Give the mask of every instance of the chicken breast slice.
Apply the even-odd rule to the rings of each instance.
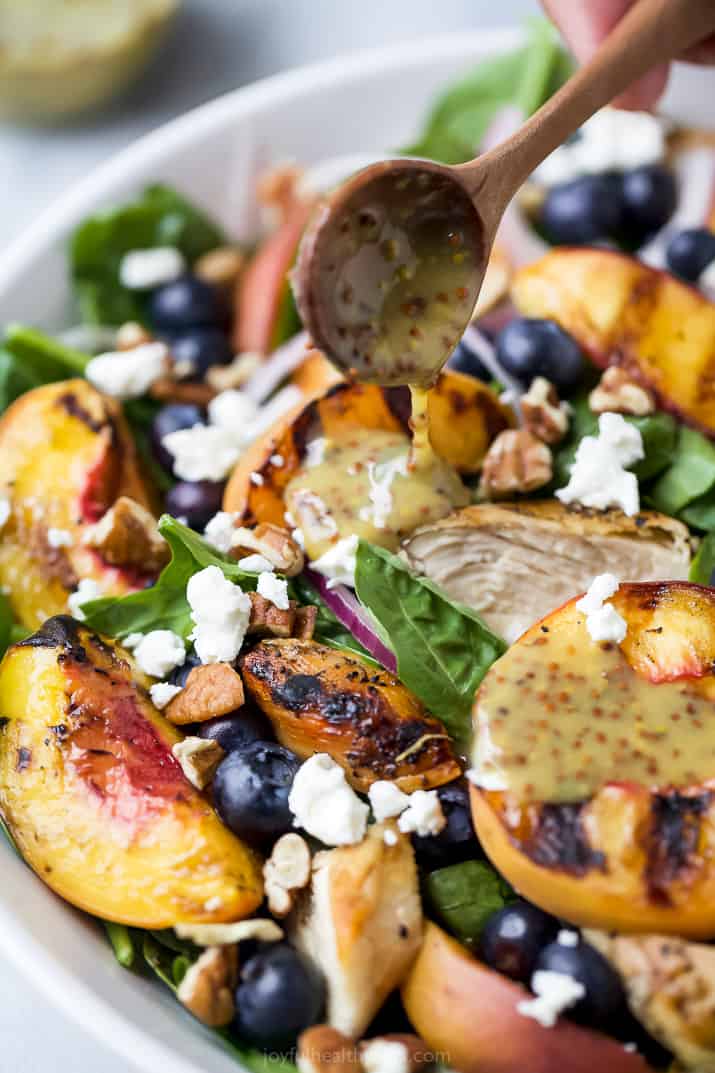
[[[605,512],[571,509],[555,500],[527,500],[511,503],[486,503],[467,507],[438,522],[417,529],[402,544],[402,556],[415,572],[434,581],[452,598],[476,610],[494,631],[511,644],[525,629],[570,598],[587,589],[594,576],[609,571],[624,581],[687,579],[691,555],[688,529],[680,522],[656,512],[644,511],[632,518],[615,509]]]

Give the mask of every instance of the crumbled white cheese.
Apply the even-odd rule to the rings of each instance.
[[[357,795],[347,782],[343,769],[329,755],[320,753],[314,755],[304,762],[295,776],[289,796],[289,806],[295,818],[293,823],[325,844],[331,846],[346,845],[360,842],[365,835],[369,808]]]
[[[0,496],[0,530],[6,525],[11,513],[11,504],[9,498],[5,496]]]
[[[86,377],[94,387],[108,395],[120,399],[129,399],[145,395],[153,383],[168,371],[169,352],[165,342],[149,342],[126,351],[109,352],[103,353],[91,359],[85,369]]]
[[[145,636],[145,634],[141,632],[132,632],[126,636],[122,642],[123,646],[131,650],[137,646]]]
[[[257,553],[253,553],[240,559],[237,564],[241,569],[250,572],[259,573],[270,572],[274,571],[274,565],[265,557]]]
[[[547,187],[567,182],[586,174],[595,174],[611,171],[627,171],[642,165],[657,163],[663,158],[665,150],[665,130],[662,121],[650,113],[625,111],[612,108],[603,108],[592,116],[579,130],[577,135],[550,154],[536,170],[533,176]]]
[[[388,828],[384,831],[383,840],[385,844],[390,847],[394,847],[398,843],[399,839],[397,834],[392,830]]]
[[[561,929],[557,935],[557,941],[559,945],[573,948],[578,946],[580,941],[579,933],[570,929]]]
[[[618,590],[619,581],[613,574],[605,573],[594,578],[587,592],[576,604],[576,608],[586,614],[586,627],[593,641],[608,641],[620,644],[627,634],[627,623],[610,603],[604,602]]]
[[[202,663],[231,662],[238,655],[249,624],[251,609],[250,597],[237,585],[231,583],[217,566],[212,565],[193,575],[187,585],[186,596],[191,609],[191,617],[195,627],[190,638],[194,641],[196,651]]]
[[[213,425],[223,429],[239,442],[243,444],[250,441],[250,436],[247,440],[247,430],[259,411],[254,400],[240,390],[234,389],[228,389],[217,394],[209,403],[207,409],[209,422]]]
[[[625,468],[644,457],[642,437],[639,430],[624,420],[622,414],[604,413],[599,418],[599,436],[586,436],[579,443],[568,483],[564,488],[557,490],[555,494],[558,499],[567,504],[577,502],[585,506],[604,510],[610,507],[619,507],[629,516],[637,515],[640,505],[637,477]]]
[[[285,463],[285,458],[280,454],[276,453],[271,455],[269,459],[270,463],[276,468],[282,468]]]
[[[266,599],[270,601],[280,610],[289,610],[289,600],[287,584],[286,580],[278,577],[272,572],[264,571],[259,574],[257,585],[257,592]]]
[[[145,249],[131,250],[123,256],[119,268],[119,279],[122,285],[131,290],[148,290],[173,281],[184,272],[186,265],[184,257],[180,250],[172,246],[162,246]]]
[[[211,518],[204,530],[204,537],[212,546],[222,553],[227,554],[231,548],[238,518],[238,514],[220,511]]]
[[[321,464],[324,460],[327,443],[327,440],[323,437],[318,437],[307,442],[305,449],[303,462],[304,468],[312,468]]]
[[[364,1073],[409,1073],[413,1067],[408,1049],[405,1044],[399,1041],[378,1038],[367,1042],[362,1047],[360,1053],[360,1060]]]
[[[140,670],[150,676],[157,678],[164,678],[175,668],[182,665],[185,661],[186,655],[185,645],[183,639],[171,630],[160,629],[151,631],[144,635],[134,649],[134,658]]]
[[[407,794],[403,793],[395,783],[388,780],[379,780],[372,784],[368,791],[368,796],[375,818],[378,822],[398,816],[408,808],[410,800]]]
[[[162,437],[162,444],[174,459],[173,467],[177,477],[183,480],[192,481],[208,480],[213,481],[220,481],[226,478],[236,463],[240,455],[240,449],[230,435],[222,428],[197,424],[189,428],[177,430]]]
[[[297,527],[292,529],[291,534],[292,538],[298,545],[302,550],[305,550],[305,540],[303,530]]]
[[[52,548],[70,547],[73,543],[73,538],[70,531],[54,527],[49,527],[47,531],[47,543]]]
[[[311,568],[321,574],[328,579],[328,588],[333,588],[341,584],[354,587],[355,583],[356,556],[358,544],[358,537],[354,534],[339,540],[324,554],[311,562]]]
[[[264,483],[264,477],[258,472],[255,471],[251,473],[249,478],[251,483],[255,486],[262,486]]]
[[[182,687],[165,682],[158,682],[151,686],[149,691],[152,702],[157,709],[161,710],[166,707],[173,698],[181,692]]]
[[[698,283],[700,287],[711,301],[715,301],[715,259],[704,269],[699,278]]]
[[[400,814],[398,821],[398,829],[404,833],[415,833],[422,837],[436,836],[443,830],[447,823],[437,791],[430,791],[418,790],[410,795],[408,808]]]
[[[82,610],[82,605],[103,596],[103,593],[99,585],[94,579],[88,578],[81,579],[77,588],[68,598],[68,607],[71,614],[79,621],[84,621],[85,616]]]
[[[531,988],[536,997],[522,1000],[517,1005],[517,1011],[524,1016],[531,1018],[546,1028],[553,1027],[561,1013],[575,1005],[585,994],[585,985],[565,974],[539,969],[532,977]]]

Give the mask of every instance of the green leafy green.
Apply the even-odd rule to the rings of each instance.
[[[301,331],[302,324],[288,276],[286,277],[280,297],[276,319],[271,339],[271,350],[276,349]]]
[[[152,587],[121,597],[104,597],[82,605],[88,627],[111,636],[123,637],[133,632],[147,632],[154,629],[170,629],[186,639],[193,627],[186,595],[186,585],[193,574],[210,565],[218,566],[227,578],[249,590],[255,589],[257,575],[242,570],[237,563],[214,549],[199,535],[169,515],[163,515],[159,522],[159,530],[170,545],[172,558]]]
[[[13,630],[13,614],[11,606],[7,597],[2,593],[0,593],[0,658],[3,656],[8,646],[13,640],[12,634]]]
[[[671,456],[671,463],[649,490],[649,501],[657,509],[669,515],[678,515],[685,507],[704,496],[715,487],[715,445],[696,430],[682,426],[677,444]]]
[[[359,599],[371,613],[388,639],[397,659],[399,677],[444,724],[451,736],[462,745],[469,739],[471,708],[475,692],[489,667],[506,649],[504,642],[492,633],[473,610],[452,601],[427,579],[414,577],[399,559],[384,549],[361,541],[357,553],[356,588]]]
[[[135,962],[136,953],[133,936],[129,928],[124,925],[108,921],[103,921],[104,927],[118,963],[126,968],[132,968]]]
[[[3,360],[0,364],[0,379],[6,391],[14,397],[31,388],[43,384],[83,375],[90,358],[87,354],[66,346],[36,329],[18,324],[9,324],[2,342],[2,353]]]
[[[487,919],[495,912],[515,898],[512,888],[487,861],[471,860],[431,872],[425,882],[427,898],[433,910],[451,933],[467,946],[474,947],[478,942]]]
[[[71,240],[70,255],[72,276],[83,320],[93,324],[119,325],[128,320],[143,320],[144,304],[141,296],[124,288],[119,281],[119,269],[122,258],[129,250],[166,245],[177,246],[190,264],[207,251],[221,244],[225,240],[220,230],[209,217],[168,186],[156,184],[147,187],[134,201],[89,217],[75,232]]]
[[[423,133],[416,142],[402,150],[405,154],[427,157],[449,163],[459,163],[472,157],[497,113],[510,104],[529,116],[567,79],[571,69],[571,61],[559,44],[552,28],[542,19],[530,20],[528,39],[522,47],[513,52],[483,60],[476,69],[447,89],[437,101],[429,114]]]
[[[715,531],[710,531],[703,539],[691,564],[689,575],[689,580],[704,585],[710,585],[715,569]]]

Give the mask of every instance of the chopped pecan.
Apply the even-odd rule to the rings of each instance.
[[[204,722],[214,717],[227,714],[241,707],[245,699],[243,685],[240,675],[229,663],[221,662],[197,666],[190,671],[183,689],[167,706],[164,713],[171,723],[178,725],[184,725],[197,722]]]
[[[245,385],[264,360],[263,356],[256,352],[246,351],[237,355],[229,365],[214,365],[209,368],[206,375],[206,382],[218,393],[226,390],[239,389]]]
[[[292,910],[295,892],[305,888],[309,883],[311,875],[311,854],[307,843],[300,835],[291,832],[284,835],[274,844],[271,855],[264,865],[265,892],[270,912],[276,917],[285,917]]]
[[[235,1015],[234,992],[238,978],[238,952],[235,944],[231,946],[219,946],[207,948],[187,971],[178,988],[177,995],[181,1003],[208,1027],[221,1027],[230,1023]]]
[[[588,399],[590,409],[595,413],[613,412],[638,416],[644,416],[655,411],[655,399],[649,390],[632,379],[624,369],[618,366],[611,366],[605,370],[598,385],[591,392]]]
[[[87,527],[83,536],[83,543],[97,550],[104,560],[111,565],[136,567],[147,573],[157,572],[168,562],[170,555],[168,546],[159,532],[154,518],[148,510],[127,496],[120,496],[99,521]]]
[[[206,405],[214,396],[217,392],[209,384],[202,382],[192,382],[184,381],[171,376],[164,376],[154,381],[149,390],[150,397],[160,401],[195,404],[201,406]]]
[[[567,405],[560,402],[557,390],[551,382],[541,376],[534,378],[527,393],[520,400],[521,409],[525,428],[537,438],[548,444],[558,443],[566,434],[569,422]]]
[[[218,766],[225,754],[219,743],[211,739],[190,736],[172,746],[172,753],[179,763],[185,776],[197,789],[202,790],[206,788],[212,780]]]
[[[362,1041],[358,1048],[364,1073],[382,1073],[387,1068],[403,1070],[407,1073],[416,1073],[432,1064],[433,1056],[422,1040],[415,1035],[394,1033]]]
[[[192,269],[193,274],[211,285],[228,290],[233,288],[243,267],[245,260],[243,253],[237,247],[221,246],[208,251],[195,262]]]
[[[153,337],[149,331],[142,325],[138,322],[132,321],[128,321],[121,325],[117,331],[116,340],[116,350],[121,351],[131,350],[136,347],[153,341]]]
[[[356,1044],[347,1036],[326,1024],[318,1024],[304,1031],[299,1038],[298,1043],[297,1065],[300,1073],[362,1073],[363,1069]]]
[[[293,636],[296,617],[295,605],[293,601],[287,610],[278,609],[272,602],[256,592],[250,592],[249,596],[251,601],[251,612],[247,634],[264,637],[270,636],[287,638]]]
[[[270,523],[261,523],[253,529],[243,527],[236,529],[233,539],[233,554],[239,559],[253,552],[259,553],[271,563],[277,571],[289,577],[297,576],[303,569],[305,561],[303,551],[287,530]]]
[[[545,485],[551,480],[553,470],[551,452],[548,446],[538,439],[527,429],[509,430],[499,434],[492,443],[484,460],[479,490],[488,499],[506,498],[519,492],[529,492]]]
[[[295,622],[293,632],[293,636],[298,639],[305,640],[311,640],[314,633],[318,610],[316,606],[312,605],[305,605],[303,606],[298,606],[295,611]]]

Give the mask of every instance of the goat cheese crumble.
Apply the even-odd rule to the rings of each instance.
[[[169,350],[164,342],[149,342],[126,351],[106,352],[98,355],[90,360],[86,367],[85,373],[86,377],[94,387],[106,394],[119,399],[136,398],[145,395],[153,383],[167,372],[169,364]]]
[[[173,281],[184,272],[186,265],[184,257],[180,250],[173,246],[159,246],[154,248],[131,250],[124,255],[119,266],[119,281],[125,288],[132,290],[148,290]]]
[[[257,585],[257,592],[266,599],[273,603],[279,610],[289,610],[289,602],[287,581],[276,576],[273,572],[264,571],[259,574]]]
[[[99,585],[94,579],[88,578],[81,579],[77,588],[68,598],[68,607],[71,614],[79,621],[84,621],[86,616],[82,610],[82,605],[103,596],[103,593]]]
[[[321,556],[311,562],[311,568],[328,579],[328,588],[331,589],[341,584],[354,587],[355,583],[356,557],[358,542],[358,537],[354,534],[339,540],[327,551]]]
[[[558,185],[588,174],[596,174],[611,171],[627,171],[643,165],[654,164],[662,160],[665,152],[665,129],[661,120],[649,113],[641,112],[628,112],[613,108],[603,108],[586,121],[575,135],[549,155],[535,171],[533,178],[547,186]]]
[[[216,482],[226,479],[240,457],[240,448],[226,430],[217,426],[197,424],[192,427],[175,431],[162,437],[162,444],[174,459],[174,469],[176,476],[183,480],[192,481],[208,480]]]
[[[409,1073],[413,1067],[411,1061],[409,1052],[405,1044],[397,1040],[382,1039],[378,1038],[367,1042],[361,1047],[360,1058],[364,1073]]]
[[[594,578],[587,592],[576,604],[576,608],[586,614],[586,627],[592,640],[621,643],[627,634],[627,624],[612,604],[605,602],[618,591],[619,581],[613,574],[605,573]]]
[[[165,708],[176,695],[181,692],[182,687],[165,682],[158,682],[151,686],[149,691],[152,702],[157,709],[161,710]]]
[[[388,780],[378,780],[369,787],[368,796],[375,818],[378,822],[398,816],[409,806],[410,800],[407,794],[403,793],[395,783]]]
[[[445,827],[447,822],[437,793],[434,789],[430,791],[418,790],[409,796],[409,803],[407,808],[402,812],[397,821],[399,830],[405,834],[414,833],[421,837],[433,837],[439,834]]]
[[[357,795],[347,782],[343,769],[327,753],[314,755],[304,762],[295,776],[289,796],[289,807],[294,816],[294,824],[329,846],[347,845],[360,842],[365,835],[369,808]]]
[[[245,393],[237,389],[227,389],[216,395],[209,403],[207,409],[209,420],[212,425],[223,429],[232,435],[235,439],[242,440],[250,423],[256,418],[258,411],[256,403]]]
[[[153,677],[163,679],[174,669],[185,662],[186,654],[184,640],[170,629],[152,630],[143,636],[134,649],[134,658],[138,666],[144,673]]]
[[[552,1028],[562,1013],[576,1004],[586,994],[584,985],[566,974],[545,970],[539,970],[532,975],[531,988],[536,997],[522,1000],[517,1004],[517,1010],[521,1015],[532,1018],[545,1028]]]
[[[226,555],[230,550],[235,532],[238,515],[230,512],[220,511],[211,518],[204,530],[204,538],[217,550]]]
[[[239,653],[250,620],[251,606],[250,597],[237,585],[231,583],[217,566],[211,565],[193,575],[187,585],[186,594],[194,627],[191,636],[201,663],[232,662]]]
[[[619,414],[607,412],[600,415],[598,436],[585,436],[578,445],[568,484],[554,493],[561,502],[568,504],[576,502],[588,507],[604,510],[610,507],[618,507],[629,516],[637,514],[640,507],[638,484],[636,475],[624,468],[645,457],[641,433],[636,427],[630,424]]]
[[[238,567],[246,571],[255,573],[274,572],[274,566],[269,560],[259,553],[253,553],[238,560]]]

